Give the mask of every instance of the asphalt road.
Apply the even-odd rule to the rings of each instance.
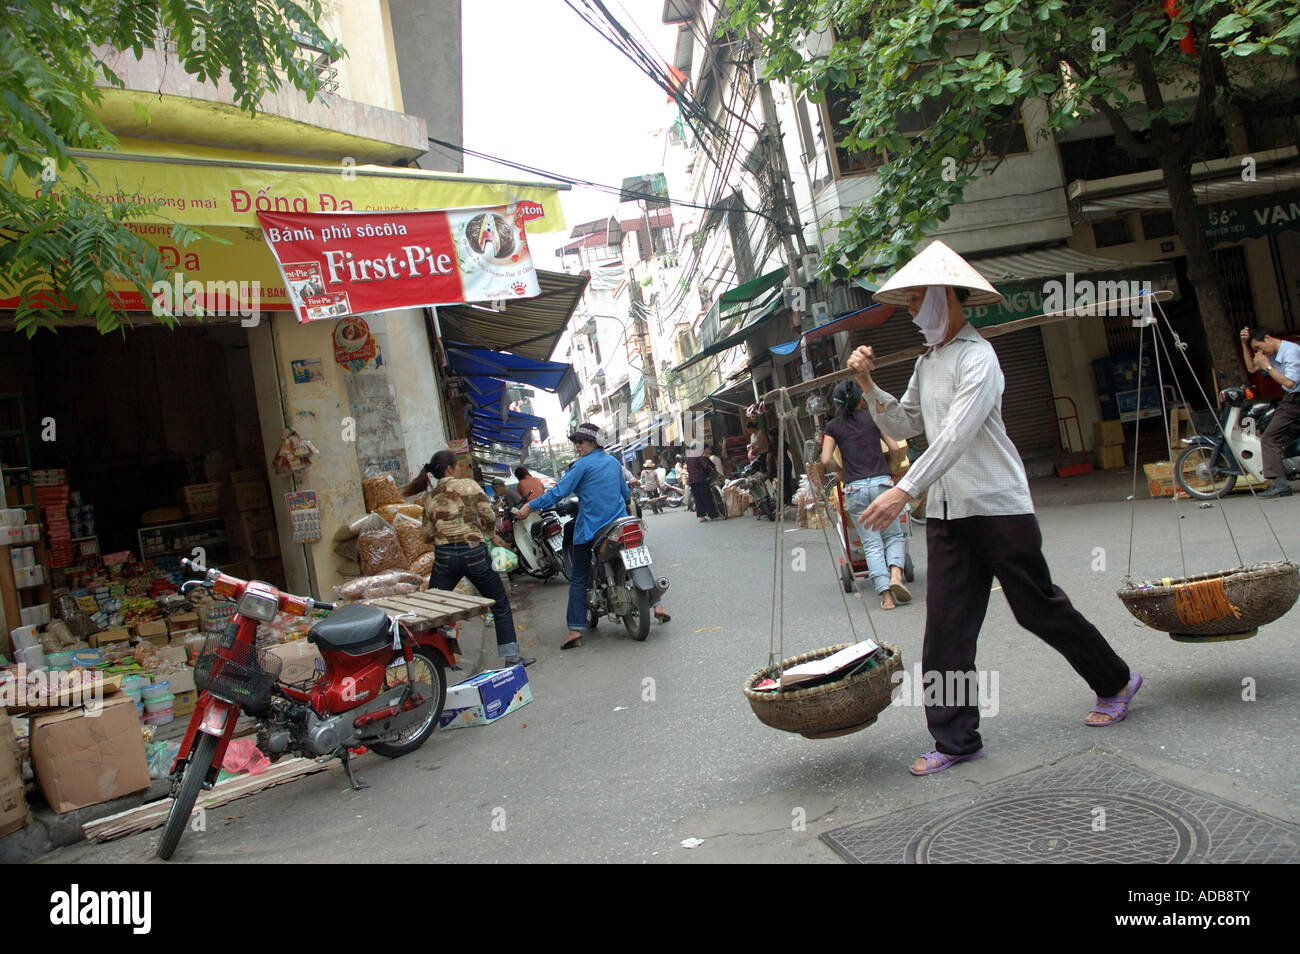
[[[977,663],[997,679],[997,712],[983,719],[987,758],[929,778],[912,778],[905,767],[931,744],[920,707],[894,706],[862,733],[816,742],[766,728],[751,713],[739,687],[769,657],[775,524],[744,517],[702,526],[682,511],[647,516],[656,568],[673,582],[665,604],[674,617],[639,644],[607,621],[575,651],[561,653],[565,584],[515,579],[524,650],[540,659],[528,672],[536,701],[490,726],[438,732],[418,753],[392,761],[370,754],[358,761],[370,789],[352,793],[338,767],[213,810],[205,832],[187,832],[173,862],[376,861],[503,862],[837,862],[816,835],[832,827],[967,790],[1095,747],[1292,823],[1300,822],[1295,747],[1300,615],[1293,612],[1248,641],[1185,645],[1137,624],[1114,596],[1126,572],[1130,535],[1128,503],[1045,507],[1039,513],[1053,576],[1147,681],[1125,723],[1095,730],[1081,724],[1094,698],[1062,658],[1017,625],[999,591],[992,592]],[[1230,517],[1245,563],[1280,558],[1256,504],[1247,497],[1204,510],[1185,502],[1140,501],[1134,511],[1133,576],[1144,579],[1184,575],[1179,536],[1188,574],[1238,565],[1223,520]],[[795,528],[779,540],[788,571],[782,595],[786,656],[853,638],[823,533]],[[875,634],[902,648],[906,669],[919,662],[926,587],[925,552],[918,527],[916,602],[888,614],[849,604],[858,637]],[[48,856],[54,862],[142,862],[151,860],[157,830],[98,846],[79,844]],[[1264,501],[1284,544],[1300,556],[1300,499]],[[476,664],[477,620],[463,630],[469,665]],[[689,837],[703,840],[694,850],[680,846]]]

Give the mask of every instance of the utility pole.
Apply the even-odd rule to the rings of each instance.
[[[794,198],[793,187],[783,145],[774,97],[768,81],[760,75],[756,65],[751,61],[755,74],[763,120],[760,136],[768,155],[768,164],[773,185],[773,213],[778,223],[791,289],[799,289],[798,268],[808,250],[797,215],[797,204]],[[751,31],[749,35],[750,48],[755,51],[761,48],[757,34]],[[795,241],[799,247],[796,253]]]

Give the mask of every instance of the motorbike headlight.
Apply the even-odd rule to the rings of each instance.
[[[270,622],[274,620],[279,608],[279,602],[277,598],[267,593],[248,589],[238,602],[236,609],[239,614],[264,622]]]

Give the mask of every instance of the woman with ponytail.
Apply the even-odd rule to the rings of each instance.
[[[891,454],[901,448],[894,440],[883,436],[869,414],[864,409],[864,395],[859,385],[852,379],[838,383],[831,398],[839,413],[827,423],[823,440],[821,462],[828,472],[842,470],[845,504],[861,541],[872,583],[881,600],[881,609],[892,610],[900,603],[911,602],[911,595],[904,582],[905,542],[903,531],[897,518],[882,531],[864,529],[857,519],[881,493],[893,486],[888,460],[881,448],[882,439]],[[835,453],[838,448],[841,464],[836,464]]]
[[[496,515],[482,487],[464,475],[460,461],[450,449],[436,452],[403,492],[409,496],[428,488],[423,504],[424,539],[435,546],[435,559],[429,581],[430,588],[451,590],[465,577],[485,596],[495,601],[492,610],[498,649],[506,665],[530,665],[535,659],[520,656],[509,597],[500,576],[493,569],[486,541],[489,537],[499,545],[504,545],[494,533]],[[437,482],[430,487],[430,479]]]

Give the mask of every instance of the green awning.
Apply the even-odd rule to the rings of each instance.
[[[753,300],[765,292],[781,285],[787,274],[785,268],[779,268],[725,292],[720,296],[719,301],[724,305],[728,305]]]
[[[783,295],[776,294],[763,304],[760,310],[751,314],[740,328],[717,340],[671,370],[680,371],[710,356],[727,350],[741,343],[759,330],[762,325],[772,317],[783,304]]]
[[[700,336],[701,344],[707,348],[721,338],[734,332],[746,323],[747,316],[756,311],[762,311],[769,305],[771,292],[780,288],[787,274],[786,270],[782,268],[770,272],[725,292],[719,297],[701,323]]]

